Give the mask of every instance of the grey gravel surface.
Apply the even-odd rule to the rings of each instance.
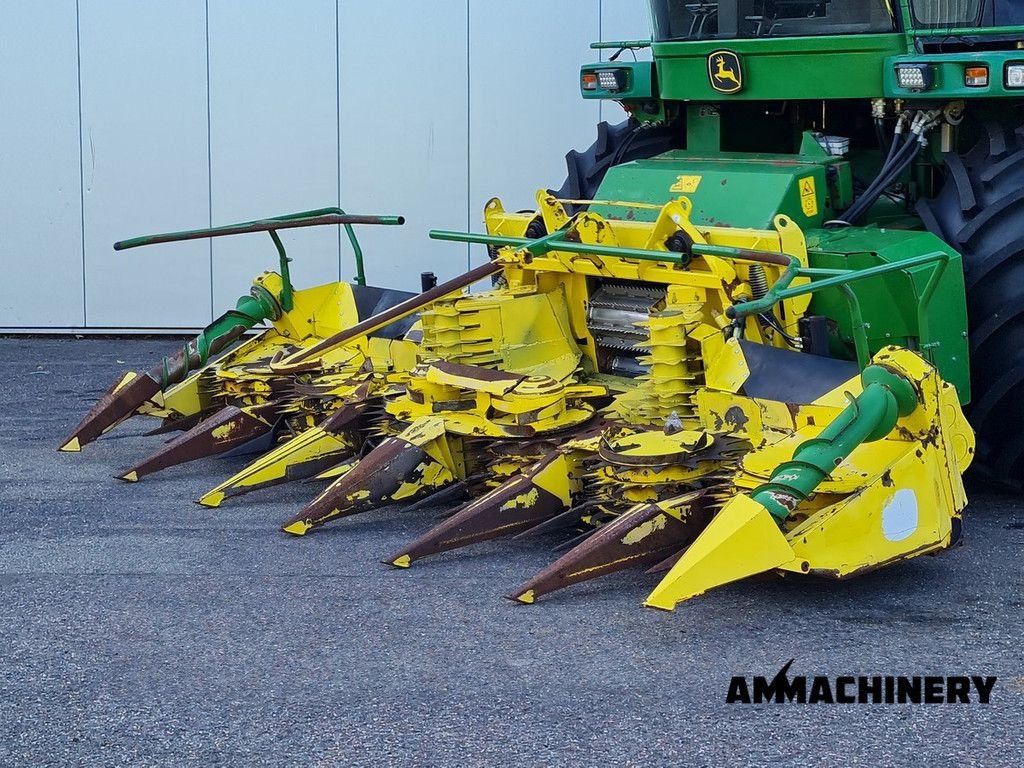
[[[149,367],[174,344],[167,340],[0,340],[0,765],[733,765],[1019,765],[1024,758],[1024,680],[1021,555],[1024,550],[1024,504],[974,490],[964,547],[842,584],[794,579],[751,582],[720,589],[669,614],[639,607],[655,580],[642,574],[619,575],[557,594],[529,608],[499,598],[553,557],[535,541],[484,545],[419,563],[405,573],[378,561],[427,527],[436,511],[379,511],[338,523],[299,540],[277,532],[277,525],[316,492],[311,484],[273,489],[207,511],[191,502],[242,462],[225,458],[174,469],[129,486],[111,477],[159,444],[141,433],[151,425],[130,423],[78,455],[55,454],[55,446],[121,369]],[[724,698],[732,674],[772,674],[791,657],[801,674],[998,674],[992,704],[927,706],[725,705]]]

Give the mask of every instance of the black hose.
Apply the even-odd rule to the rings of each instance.
[[[766,312],[757,316],[762,325],[767,324],[783,337],[789,346],[796,348],[800,340],[786,332],[779,322],[770,312]]]
[[[902,140],[905,134],[900,131],[894,131],[894,132],[891,142],[888,143],[887,148],[886,160],[883,163],[883,167],[889,160],[890,162],[903,144]]]
[[[886,137],[884,126],[884,121],[880,118],[875,119],[875,127],[876,137],[880,150],[888,156],[891,154],[892,148],[897,138],[895,134],[891,140]]]
[[[884,176],[880,176],[868,189],[859,203],[858,207],[866,205],[864,212],[880,198],[886,189],[898,180],[900,176],[907,168],[921,153],[923,144],[917,140],[911,139],[904,145],[887,171]]]
[[[856,207],[866,198],[877,193],[889,185],[889,180],[894,169],[898,168],[906,159],[916,153],[919,143],[911,137],[895,154],[893,158],[887,160],[874,180],[864,192],[859,200],[855,202],[852,208]]]
[[[862,216],[866,214],[888,187],[894,183],[917,157],[921,150],[923,144],[912,134],[898,150],[891,150],[890,153],[877,177],[868,188],[843,214],[842,221],[848,224],[855,224]],[[898,139],[894,139],[893,148],[898,143]]]
[[[898,165],[914,143],[913,139],[901,144],[900,137],[895,136],[889,154],[885,159],[875,178],[867,186],[855,202],[851,205],[849,210],[856,208],[863,199],[876,190],[880,182],[885,182],[894,167]]]
[[[885,178],[880,180],[873,189],[867,193],[848,211],[844,215],[843,220],[850,224],[855,224],[870,210],[888,187],[897,182],[899,178],[918,157],[921,146],[919,142],[913,142],[916,148],[910,154],[895,165]]]
[[[640,133],[648,127],[645,123],[640,123],[630,133],[619,146],[614,154],[610,165],[613,166],[620,164],[625,156],[626,153]]]

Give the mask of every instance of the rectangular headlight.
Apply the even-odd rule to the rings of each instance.
[[[615,70],[599,70],[597,74],[600,88],[607,91],[616,92],[623,90],[625,86],[625,74],[624,70],[617,69]]]
[[[1006,66],[1005,80],[1005,84],[1008,89],[1013,89],[1024,88],[1024,63],[1011,63]]]
[[[897,64],[896,69],[897,81],[900,87],[908,90],[921,91],[931,88],[934,83],[934,73],[930,64]]]

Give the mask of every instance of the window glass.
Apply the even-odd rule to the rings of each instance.
[[[915,24],[924,27],[968,26],[975,26],[979,24],[983,4],[982,0],[914,0],[911,4]]]
[[[688,0],[650,0],[656,41],[703,40],[770,37],[881,33],[893,31],[894,23],[888,0],[724,0],[720,2],[692,2]]]

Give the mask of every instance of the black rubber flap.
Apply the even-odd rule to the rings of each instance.
[[[750,370],[750,375],[743,387],[743,394],[751,397],[797,404],[808,404],[857,375],[859,370],[855,362],[829,358],[792,351],[741,340],[740,345]]]
[[[394,290],[370,286],[352,285],[353,293],[356,304],[359,320],[363,321],[416,295],[415,293]],[[418,315],[414,314],[396,321],[369,334],[373,337],[390,339],[394,340],[402,338],[411,326],[416,322]]]

